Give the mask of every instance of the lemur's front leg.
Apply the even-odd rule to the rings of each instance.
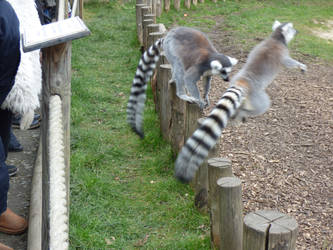
[[[290,57],[285,57],[287,58],[284,58],[282,62],[284,66],[286,66],[288,68],[297,68],[301,69],[302,72],[307,71],[307,67],[306,65],[299,62]]]

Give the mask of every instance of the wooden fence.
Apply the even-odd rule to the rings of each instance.
[[[218,148],[214,148],[205,162],[200,166],[194,179],[191,184],[195,192],[194,204],[201,212],[208,212],[211,220],[211,242],[213,247],[225,250],[268,250],[279,249],[290,250],[295,249],[298,226],[294,219],[277,211],[269,210],[261,210],[248,214],[243,219],[243,212],[241,180],[233,176],[231,160],[217,157]],[[151,81],[156,111],[160,119],[160,129],[163,136],[171,145],[173,153],[177,154],[187,139],[203,121],[202,114],[199,108],[196,104],[189,103],[177,97],[175,84],[170,81],[172,68],[162,53]],[[136,9],[136,22],[138,39],[145,50],[151,46],[155,41],[165,35],[166,29],[163,24],[156,24],[156,17],[160,16],[163,10],[168,11],[170,7],[170,0],[164,0],[163,8],[161,0],[137,0]],[[174,0],[175,10],[180,8],[180,0]],[[190,8],[191,1],[184,0],[185,8]],[[196,5],[197,1],[193,0],[192,4]]]
[[[42,118],[40,144],[38,149],[32,183],[31,200],[31,205],[29,215],[29,224],[27,250],[52,249],[66,250],[69,246],[69,240],[68,236],[69,228],[69,186],[70,164],[70,131],[71,61],[71,42],[66,42],[54,46],[42,49],[42,66],[43,78],[42,91],[41,114]],[[58,15],[55,19],[60,21],[68,17],[68,11],[67,0],[59,0],[57,3],[57,11]],[[73,16],[78,14],[82,17],[83,4],[82,0],[71,1],[73,7],[72,12]]]

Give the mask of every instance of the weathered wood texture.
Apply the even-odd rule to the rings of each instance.
[[[143,35],[143,46],[146,51],[148,49],[147,44],[148,46],[148,29],[147,27],[148,25],[153,23],[153,19],[145,19],[142,21]]]
[[[142,6],[141,6],[138,11],[141,11],[139,19],[141,20],[141,41],[140,43],[143,47],[144,45],[144,28],[143,26],[144,16],[151,13],[150,11],[151,11],[150,7],[146,5]],[[139,40],[140,42],[140,38],[139,36]]]
[[[142,36],[143,38],[142,21],[142,13],[141,8],[147,6],[144,4],[136,4],[136,19],[137,33],[138,39],[140,43],[140,45],[143,45],[143,40]]]
[[[174,8],[178,11],[180,8],[180,0],[174,0]]]
[[[170,9],[170,0],[164,0],[164,9],[167,13]]]
[[[208,206],[210,214],[211,239],[212,243],[216,248],[220,248],[220,216],[219,212],[218,193],[217,180],[224,177],[233,177],[232,171],[231,160],[224,158],[209,158],[208,161]]]
[[[63,115],[64,143],[65,148],[64,153],[66,167],[67,204],[69,204],[69,185],[70,163],[70,105],[71,87],[70,83],[71,75],[71,42],[60,44],[52,47],[46,48],[42,50],[43,62],[42,60],[43,77],[42,100],[42,114],[43,120],[42,127],[42,141],[43,147],[47,150],[42,150],[43,178],[42,185],[43,189],[42,193],[43,197],[43,223],[42,228],[43,249],[47,249],[49,240],[48,234],[49,230],[48,212],[49,210],[49,173],[48,164],[49,160],[48,151],[48,126],[49,112],[48,108],[50,95],[59,95],[62,100],[63,105],[62,109]]]
[[[298,225],[295,219],[289,216],[277,211],[273,210],[260,210],[255,212],[250,213],[244,217],[244,235],[243,242],[244,250],[250,250],[254,249],[261,250],[271,250],[275,249],[284,250],[294,250],[296,247],[296,241],[298,229]]]
[[[147,46],[148,48],[157,40],[156,36],[157,38],[156,32],[160,31],[159,30],[159,26],[160,28],[159,24],[153,23],[148,25],[147,26],[148,33],[147,42]],[[160,35],[159,39],[161,37]]]
[[[184,0],[185,7],[188,9],[190,9],[191,5],[191,0]]]
[[[196,6],[197,6],[198,0],[192,0],[193,5]]]
[[[208,212],[208,192],[209,188],[208,177],[208,166],[207,159],[212,158],[217,156],[218,152],[218,150],[217,146],[214,146],[210,151],[206,160],[204,160],[203,164],[200,165],[196,173],[195,177],[191,183],[195,191],[195,206],[202,212]],[[199,128],[202,124],[205,119],[206,118],[201,118],[197,120],[197,128]],[[191,136],[195,130],[193,130],[193,132],[189,133],[188,137]],[[200,114],[201,116],[201,111]]]
[[[160,17],[162,13],[163,9],[162,2],[162,0],[156,0],[156,11],[155,13],[157,17]]]
[[[159,114],[159,103],[158,96],[160,92],[158,94],[158,88],[157,83],[160,66],[162,64],[167,64],[167,63],[164,59],[163,52],[161,52],[160,58],[156,64],[156,68],[151,80],[151,85],[154,101],[155,105],[155,109],[158,114]],[[159,39],[163,37],[164,33],[162,32],[153,32],[149,34],[148,39],[148,44],[153,44]],[[160,25],[158,24],[152,24],[148,26],[155,25],[157,25],[158,30],[160,29]]]
[[[171,112],[171,101],[170,94],[171,94],[169,81],[171,78],[171,65],[169,64],[162,64],[161,66],[160,64],[159,72],[157,78],[157,95],[159,110],[160,122],[160,126],[162,134],[164,139],[170,142],[170,134]]]
[[[225,178],[220,178],[217,182],[219,196],[218,197],[220,216],[220,245],[219,249],[224,250],[238,250],[242,249],[243,237],[243,219],[242,212],[243,208],[242,199],[242,195],[241,180],[235,177],[223,177]]]

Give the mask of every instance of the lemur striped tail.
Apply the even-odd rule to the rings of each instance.
[[[151,75],[152,76],[157,63],[160,57],[160,49],[163,43],[163,38],[158,40],[142,55],[133,80],[131,91],[127,107],[127,120],[132,129],[136,133],[142,138],[144,137],[143,126],[143,113],[146,96],[147,83],[150,79]]]
[[[213,110],[200,126],[186,142],[182,148],[176,160],[175,167],[175,175],[181,182],[189,182],[194,177],[195,173],[204,160],[208,155],[209,151],[213,148],[221,134],[223,129],[225,128],[229,119],[232,118],[235,113],[242,103],[247,92],[247,87],[235,84],[235,85],[227,89]]]

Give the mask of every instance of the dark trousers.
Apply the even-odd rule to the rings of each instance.
[[[10,132],[12,115],[11,111],[7,110],[4,110],[0,109],[0,214],[2,214],[7,208],[7,195],[9,188],[9,182],[8,169],[5,163],[7,157],[9,140],[10,138]]]

